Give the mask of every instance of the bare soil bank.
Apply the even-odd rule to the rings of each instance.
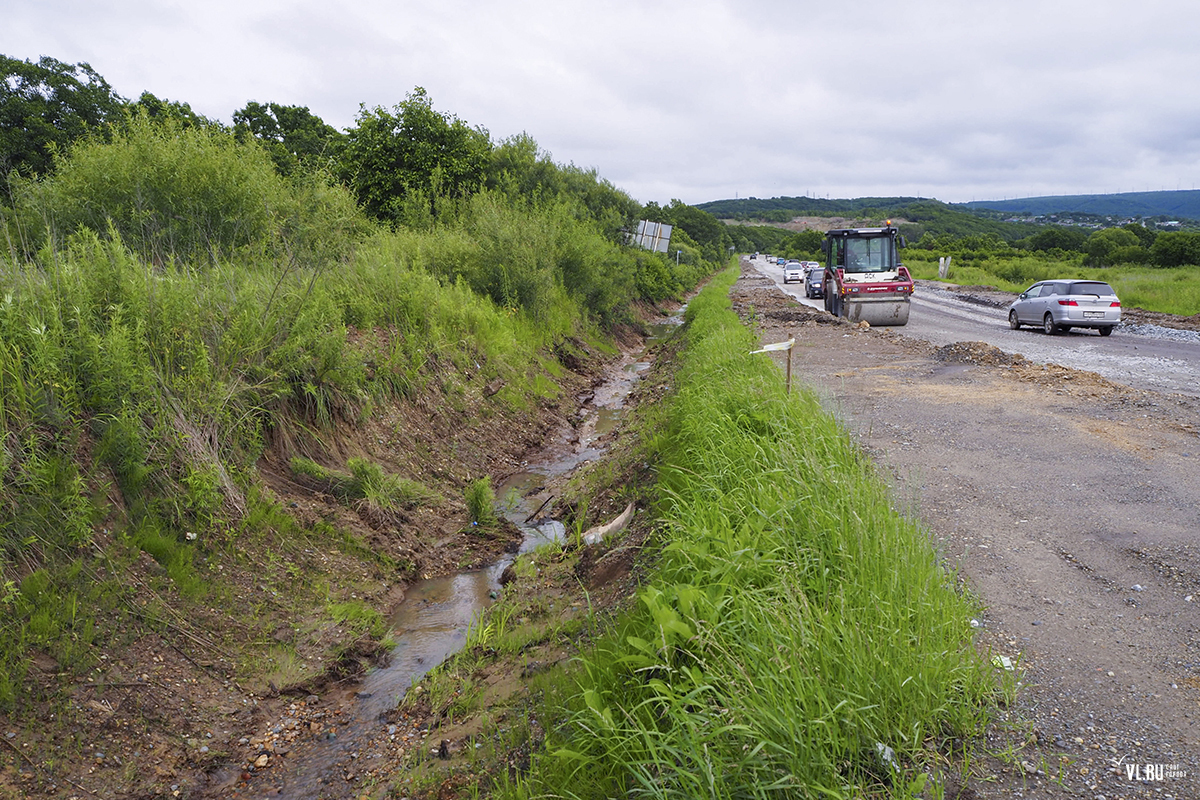
[[[902,329],[863,330],[797,304],[752,269],[744,271],[732,294],[736,311],[758,328],[764,343],[797,337],[792,375],[812,387],[895,483],[898,504],[926,524],[947,562],[981,600],[980,646],[1012,662],[1021,685],[1016,701],[988,731],[989,756],[976,751],[966,766],[948,764],[947,798],[1200,798],[1200,639],[1200,542],[1200,404],[1196,399],[1133,390],[1085,372],[1034,364],[981,343],[964,342],[939,348],[905,337]]]

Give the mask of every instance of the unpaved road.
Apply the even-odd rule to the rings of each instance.
[[[1022,685],[1016,704],[988,732],[994,755],[974,754],[965,774],[950,777],[948,798],[1200,798],[1200,459],[1200,343],[1121,334],[1047,337],[1037,332],[1008,330],[1003,311],[975,304],[992,316],[982,324],[951,313],[952,323],[939,323],[920,299],[906,328],[858,330],[785,296],[768,266],[761,275],[745,260],[742,278],[732,292],[736,310],[758,322],[765,342],[797,337],[793,374],[815,390],[895,483],[898,503],[927,524],[941,551],[981,600],[980,644],[1015,663]]]

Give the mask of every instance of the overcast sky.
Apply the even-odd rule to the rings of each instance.
[[[417,86],[425,87],[436,109],[488,130],[495,141],[526,131],[558,162],[593,169],[640,201],[704,201],[747,196],[923,196],[951,202],[1025,196],[1198,188],[1200,182],[1200,4],[1194,0],[1004,0],[921,0],[847,3],[798,0],[216,0],[4,0],[0,53],[32,61],[45,54],[69,63],[88,62],[120,95],[133,99],[146,90],[225,123],[250,100],[304,106],[340,130],[354,125],[360,105],[393,107]]]

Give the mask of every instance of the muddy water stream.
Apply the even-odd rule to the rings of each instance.
[[[358,762],[354,772],[370,769],[371,753],[360,753],[383,728],[397,729],[382,720],[419,678],[465,646],[471,625],[500,592],[499,577],[516,556],[509,553],[485,569],[419,581],[410,586],[390,621],[395,643],[386,665],[365,674],[353,696],[353,703],[336,722],[336,731],[299,743],[269,769],[250,776],[250,780],[231,788],[236,779],[229,775],[225,784],[237,798],[281,797],[314,800],[353,797],[352,786],[344,779],[350,762]],[[523,539],[518,554],[564,538],[564,525],[552,519],[525,524],[549,496],[545,488],[548,480],[565,474],[603,454],[600,439],[615,428],[624,415],[625,400],[652,360],[650,348],[669,337],[682,321],[682,309],[664,323],[650,325],[644,349],[638,354],[625,356],[585,400],[578,438],[567,452],[558,452],[505,479],[496,489],[500,513],[522,529]]]

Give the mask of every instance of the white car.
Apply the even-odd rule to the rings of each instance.
[[[795,260],[790,260],[785,263],[783,270],[783,279],[785,284],[795,281],[801,283],[804,279],[804,268],[802,262]]]
[[[1073,280],[1050,280],[1036,283],[1023,293],[1011,304],[1008,316],[1010,327],[1015,330],[1024,325],[1038,326],[1047,334],[1066,332],[1073,328],[1094,328],[1103,336],[1109,336],[1121,320],[1121,304],[1112,287],[1104,281],[1071,279]]]

